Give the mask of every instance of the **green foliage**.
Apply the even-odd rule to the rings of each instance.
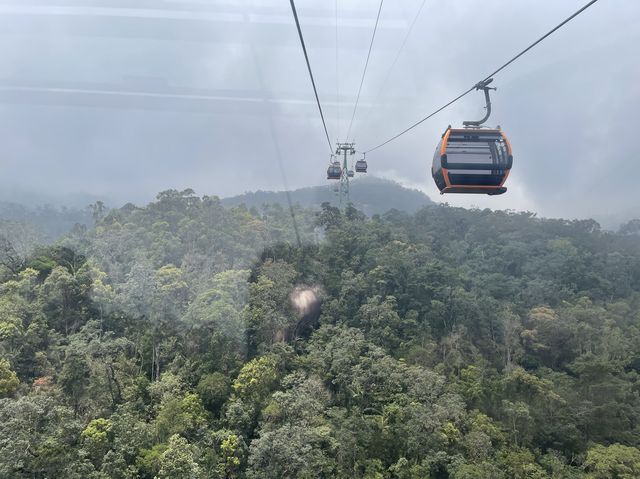
[[[595,479],[632,479],[640,476],[640,449],[619,444],[614,444],[609,446],[597,445],[588,450],[585,464],[585,468],[589,473],[587,477]]]
[[[202,399],[204,405],[212,412],[217,412],[228,398],[231,390],[231,386],[229,378],[221,372],[215,372],[202,377],[196,386],[196,390],[198,394]]]
[[[238,376],[234,381],[232,386],[234,391],[241,399],[253,401],[258,401],[265,398],[275,385],[278,378],[278,359],[274,356],[263,356],[254,359],[246,363],[242,368]]]
[[[232,479],[237,478],[242,476],[242,467],[244,464],[244,457],[246,454],[246,445],[242,437],[227,430],[220,430],[215,433],[216,439],[216,448],[218,455],[215,470],[221,477]]]
[[[77,411],[89,385],[90,377],[90,372],[88,364],[81,355],[72,353],[66,357],[62,370],[59,377],[59,383],[63,391],[73,404]]]
[[[136,466],[142,473],[144,478],[145,477],[155,478],[159,471],[162,454],[168,449],[168,445],[164,443],[156,444],[150,449],[142,449],[138,457]]]
[[[257,350],[258,345],[267,346],[290,338],[297,321],[289,300],[289,296],[293,289],[293,282],[297,275],[292,265],[280,261],[276,262],[268,261],[261,266],[257,280],[249,285],[249,302],[246,315],[246,321],[249,332],[249,337],[253,351]]]
[[[186,439],[174,433],[169,439],[167,447],[160,455],[158,459],[159,469],[156,477],[159,479],[192,479],[201,477],[201,469],[197,461],[198,455],[196,448],[189,444]]]
[[[19,384],[19,380],[15,372],[11,369],[9,361],[0,358],[0,398],[10,396],[14,394],[17,389]]]
[[[201,435],[202,431],[207,425],[208,417],[206,412],[198,395],[193,393],[187,393],[184,397],[168,399],[161,404],[155,423],[157,432],[157,436],[160,442],[164,442],[169,437],[177,434],[190,439],[195,439]]]
[[[505,471],[507,477],[515,479],[547,479],[548,475],[542,467],[535,463],[535,456],[531,451],[519,448],[514,448],[501,451],[497,458],[501,470]]]
[[[49,477],[112,479],[194,478],[239,479],[255,478],[496,479],[542,478],[561,479],[640,477],[640,400],[638,394],[640,366],[640,244],[632,222],[618,233],[604,232],[592,221],[541,220],[530,214],[431,206],[410,216],[396,211],[369,219],[351,205],[342,211],[325,203],[320,211],[294,209],[303,246],[298,248],[289,210],[277,206],[225,208],[216,197],[196,197],[192,190],[168,190],[147,206],[107,211],[95,204],[93,229],[76,229],[54,246],[24,250],[17,230],[0,243],[0,477],[43,479]],[[323,299],[319,317],[306,318],[291,305],[291,296],[298,286],[310,287]]]
[[[99,419],[92,420],[86,428],[82,431],[81,436],[85,447],[94,461],[99,463],[110,448],[110,444],[112,439],[111,435],[112,427],[112,421],[104,418],[97,418]]]
[[[71,410],[58,404],[55,398],[39,395],[34,397],[22,397],[15,399],[0,399],[0,477],[70,477],[67,473],[69,467],[82,462],[82,457],[79,440],[82,427]]]

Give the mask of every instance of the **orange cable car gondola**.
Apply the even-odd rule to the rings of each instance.
[[[476,121],[463,121],[464,128],[456,129],[449,126],[443,135],[434,155],[432,169],[432,176],[441,193],[463,193],[497,195],[505,193],[507,189],[504,185],[513,163],[513,157],[510,143],[503,131],[498,127],[494,129],[481,128],[482,124],[490,117],[491,109],[488,84],[493,80],[489,79],[476,85],[476,90],[484,89],[487,112],[483,119]]]

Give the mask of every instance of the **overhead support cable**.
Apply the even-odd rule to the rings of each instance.
[[[277,135],[273,116],[269,113],[269,129],[274,148],[275,155],[278,163],[284,189],[292,221],[292,224],[296,239],[297,244],[299,248],[302,246],[300,236],[297,220],[284,166],[283,157]],[[250,48],[260,87],[264,92],[265,86],[265,81],[255,48],[252,44]],[[266,108],[271,106],[266,97],[264,99]]]
[[[594,4],[600,0],[592,0],[556,26],[509,60],[493,72],[485,77],[479,82],[475,84],[467,90],[459,95],[455,98],[394,136],[374,147],[366,150],[365,154],[376,150],[402,136],[413,129],[459,100],[474,90],[482,84],[503,70],[510,65],[545,39],[568,23]]]
[[[283,162],[282,155],[272,118],[270,118],[269,124],[270,128],[270,132],[279,166],[281,176],[290,214],[298,248],[302,247],[301,239],[293,201],[291,195]]]
[[[338,138],[340,137],[341,119],[340,91],[339,70],[339,38],[338,15],[338,0],[335,0],[335,62],[336,84],[336,94],[337,116],[337,130]]]
[[[379,6],[372,36],[365,64],[363,71],[362,76],[357,95],[352,116],[350,122],[347,134],[346,140],[348,141],[352,128],[359,102],[360,97],[366,74],[375,38],[379,22],[381,12],[384,0],[380,0]]]
[[[318,108],[323,125],[326,138],[329,146],[330,152],[334,152],[328,131],[324,115],[320,101],[315,81],[309,59],[301,28],[294,0],[290,0],[290,2],[299,37],[304,55],[314,92]]]
[[[391,74],[400,57],[403,50],[415,26],[426,3],[426,0],[422,0],[421,4],[416,13],[407,31],[399,49],[398,50],[394,59],[390,66],[378,91],[371,104],[365,117],[365,121],[369,118],[373,105],[381,95],[385,88],[391,76]]]

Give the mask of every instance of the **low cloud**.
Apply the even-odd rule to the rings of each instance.
[[[55,8],[36,0],[5,3],[0,7],[0,185],[2,200],[17,192],[53,197],[91,195],[117,202],[147,202],[161,189],[193,187],[200,194],[230,195],[256,189],[283,189],[270,122],[274,129],[290,188],[323,183],[328,152],[288,4],[274,1],[193,1],[165,2],[152,8],[127,8],[116,2],[60,2]],[[495,78],[494,111],[489,124],[500,124],[513,142],[515,161],[507,195],[500,197],[438,196],[428,174],[434,147],[447,125],[482,116],[483,96],[473,93],[397,141],[368,155],[371,172],[388,176],[455,205],[533,210],[544,216],[595,217],[602,222],[639,216],[640,190],[634,185],[640,173],[632,129],[640,104],[640,67],[632,51],[639,40],[640,11],[633,0],[597,3]],[[353,129],[358,148],[371,148],[450,100],[578,8],[585,2],[497,1],[427,2],[387,83],[383,83],[421,0],[405,0],[385,5]],[[334,3],[305,0],[297,4],[332,139],[346,134],[378,5],[367,1],[340,2],[338,33],[338,68],[336,64]]]

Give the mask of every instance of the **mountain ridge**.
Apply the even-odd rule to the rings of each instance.
[[[427,195],[418,190],[405,187],[394,181],[370,176],[350,181],[350,200],[355,207],[369,216],[383,213],[392,209],[403,211],[411,214],[423,207],[434,203]],[[305,187],[290,191],[291,201],[303,207],[319,207],[322,203],[327,202],[335,206],[339,206],[339,197],[333,190],[338,185],[337,181],[334,185],[325,185]],[[279,203],[285,207],[288,203],[286,191],[272,191],[258,190],[220,199],[223,205],[232,207],[244,204],[248,208],[260,208],[265,204]]]

